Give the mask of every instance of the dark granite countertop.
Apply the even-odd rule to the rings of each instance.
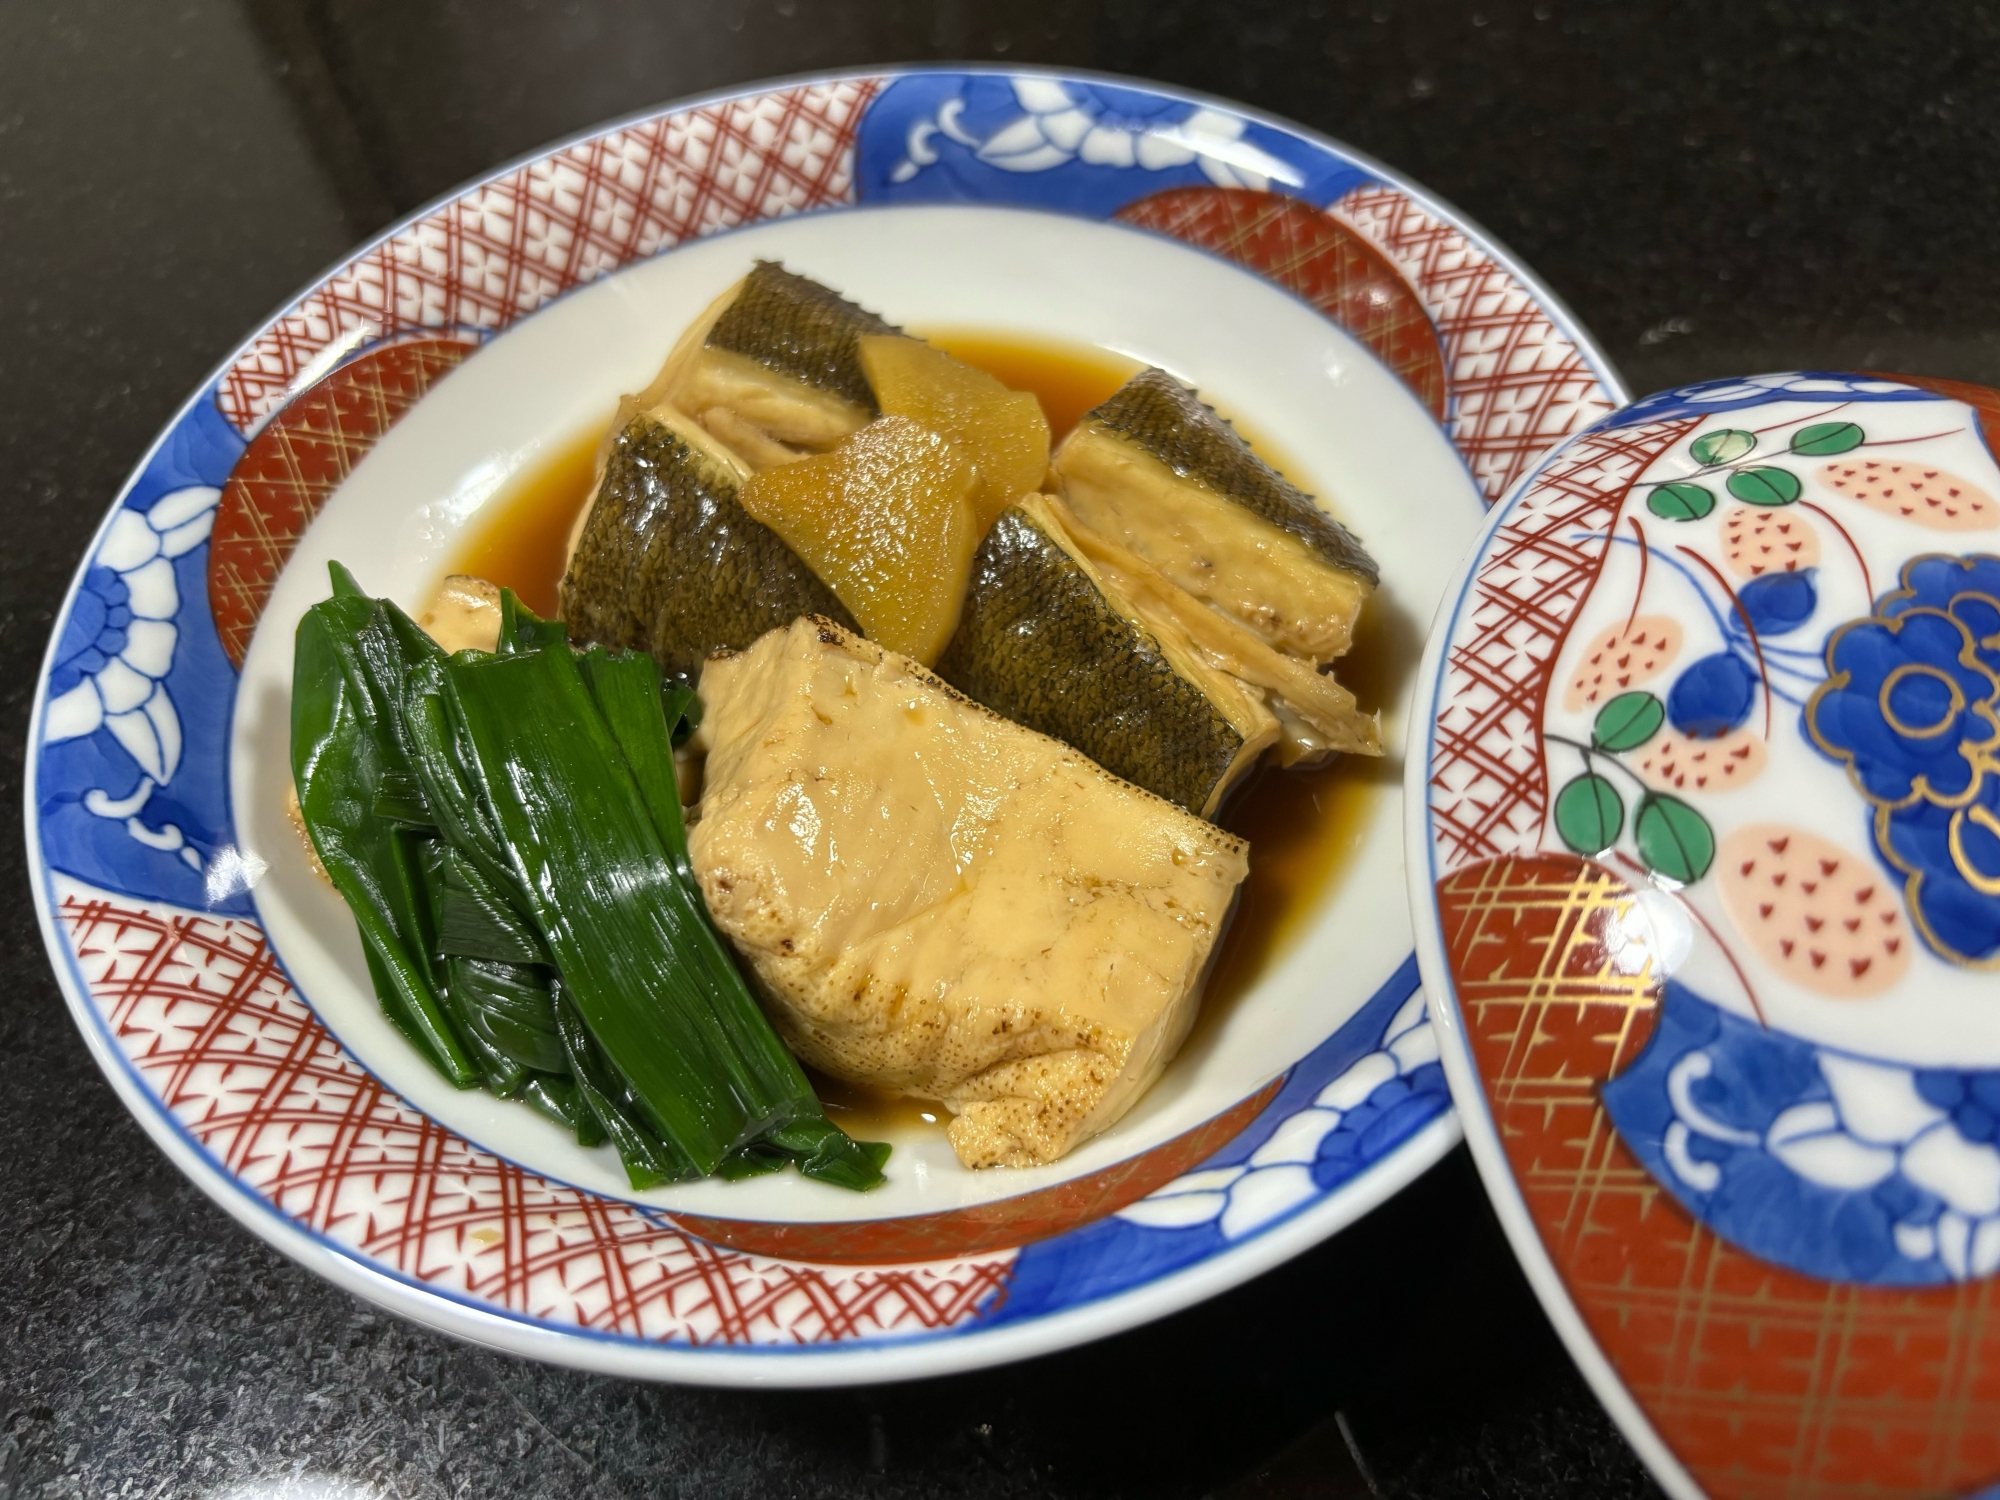
[[[32,679],[71,568],[123,476],[203,373],[280,300],[369,231],[499,160],[606,117],[695,91],[786,72],[914,58],[1060,62],[1167,80],[1253,102],[1354,143],[1452,199],[1527,259],[1595,332],[1637,392],[1704,376],[1801,365],[1899,368],[2000,383],[2000,289],[1990,239],[2000,211],[2000,21],[1971,6],[1206,0],[567,0],[16,0],[0,9],[0,673],[8,797],[17,799]],[[1570,1364],[1516,1269],[1463,1151],[1353,1230],[1242,1289],[1140,1331],[1027,1364],[922,1385],[816,1394],[741,1394],[637,1385],[521,1363],[402,1324],[317,1280],[241,1230],[172,1169],[113,1098],[72,1026],[44,959],[16,836],[8,839],[8,988],[0,1024],[0,1500],[18,1496],[1258,1496],[1632,1496],[1656,1493]]]

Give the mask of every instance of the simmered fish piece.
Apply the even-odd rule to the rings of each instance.
[[[828,448],[881,412],[859,360],[858,341],[862,336],[897,333],[893,326],[822,285],[788,271],[776,262],[758,261],[749,275],[721,295],[681,336],[658,378],[636,401],[642,410],[671,404],[728,444],[753,469]]]
[[[1063,532],[1076,553],[1093,567],[1100,588],[1123,612],[1147,625],[1177,662],[1202,662],[1208,672],[1198,675],[1212,701],[1221,703],[1232,689],[1268,709],[1281,729],[1277,755],[1284,766],[1323,759],[1331,753],[1382,754],[1377,714],[1361,712],[1352,693],[1309,662],[1278,651],[1238,623],[1202,604],[1133,552],[1074,523],[1060,501],[1049,500],[1048,510],[1068,523]]]
[[[1000,515],[977,552],[958,630],[936,665],[939,675],[972,698],[1011,719],[1070,744],[1115,774],[1198,815],[1212,815],[1226,792],[1279,737],[1280,724],[1263,704],[1233,679],[1211,669],[1179,634],[1163,639],[1126,604],[1070,534],[1058,500],[1031,494]]]
[[[949,1140],[967,1167],[1051,1162],[1118,1119],[1157,1077],[1187,1035],[1210,954],[1248,863],[1244,842],[1116,778],[1072,749],[972,704],[912,662],[823,621],[804,619],[706,667],[702,680],[707,781],[688,847],[710,913],[744,958],[780,1033],[803,1060],[836,1076],[940,1101],[954,1113]]]
[[[1128,547],[1189,593],[1246,626],[1277,648],[1319,663],[1334,660],[1349,649],[1358,612],[1378,581],[1376,566],[1354,536],[1257,456],[1235,431],[1186,387],[1154,368],[1135,377],[1085,418],[1059,448],[1052,463],[1064,496],[1083,525]]]
[[[833,594],[777,535],[744,510],[737,496],[748,469],[728,448],[669,407],[629,416],[609,443],[595,497],[580,526],[561,588],[562,615],[575,642],[649,651],[667,673],[693,680],[711,650],[745,647],[769,630],[811,612],[851,625],[851,617]]]

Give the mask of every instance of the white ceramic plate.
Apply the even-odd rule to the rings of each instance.
[[[1562,314],[1491,246],[1375,165],[1280,125],[1203,101],[1093,80],[922,72],[794,85],[666,111],[557,148],[420,215],[314,286],[240,350],[159,441],[93,543],[57,633],[36,714],[27,819],[50,950],[85,1033],[128,1104],[185,1171],[254,1230],[339,1283],[434,1326],[527,1354],[627,1374],[731,1383],[882,1380],[1020,1357],[1127,1327],[1232,1284],[1328,1235],[1419,1173],[1456,1139],[1412,961],[1394,770],[1360,825],[1358,851],[1304,932],[1121,1124],[1050,1168],[970,1174],[935,1134],[900,1138],[885,1189],[857,1198],[788,1175],[632,1193],[607,1147],[587,1152],[523,1108],[444,1086],[381,1018],[345,910],[310,874],[282,812],[292,629],[338,557],[374,592],[421,602],[507,479],[608,417],[619,395],[647,382],[677,330],[757,257],[780,259],[907,325],[1060,338],[1166,367],[1276,441],[1299,481],[1334,501],[1382,565],[1388,640],[1419,640],[1488,499],[1548,441],[1614,404],[1610,375]],[[1384,714],[1392,761],[1401,754],[1403,717]]]

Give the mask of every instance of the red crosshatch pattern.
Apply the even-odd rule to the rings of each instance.
[[[207,577],[211,612],[226,655],[239,669],[276,579],[314,516],[381,436],[440,378],[458,365],[477,345],[465,339],[417,338],[372,349],[322,377],[257,431],[224,485],[211,535]]]
[[[688,239],[754,221],[852,201],[855,132],[878,79],[791,88],[663,116],[569,147],[477,188],[361,255],[279,318],[222,378],[216,395],[221,412],[240,430],[248,432],[309,378],[324,352],[410,331],[454,328],[495,331],[578,285]]]
[[[1646,962],[1634,974],[1625,914],[1634,892],[1610,871],[1565,853],[1469,863],[1438,883],[1440,925],[1469,1046],[1503,1147],[1535,1228],[1590,1332],[1661,1437],[1713,1500],[1895,1500],[1968,1495],[2000,1480],[2000,1277],[1920,1291],[1828,1282],[1785,1271],[1732,1248],[1687,1214],[1620,1141],[1601,1101],[1600,1087],[1642,1051],[1659,997]]]
[[[1540,732],[1550,675],[1579,605],[1594,583],[1608,545],[1605,537],[1635,479],[1695,424],[1692,418],[1601,432],[1579,439],[1535,478],[1486,547],[1467,602],[1457,617],[1439,697],[1430,775],[1433,847],[1440,871],[1499,854],[1531,851],[1541,840],[1548,798]]]
[[[1608,414],[1617,404],[1591,369],[1582,350],[1558,330],[1531,290],[1449,224],[1434,217],[1395,187],[1373,183],[1346,194],[1328,211],[1379,249],[1419,291],[1442,342],[1450,397],[1448,430],[1490,503],[1499,500],[1553,443]]]
[[[1291,291],[1366,344],[1386,366],[1403,379],[1438,420],[1446,415],[1447,392],[1444,364],[1438,336],[1416,292],[1382,253],[1353,229],[1297,199],[1275,193],[1213,187],[1167,189],[1128,205],[1114,215],[1118,220],[1192,243],[1247,267]]]
[[[631,1205],[557,1186],[474,1148],[389,1093],[340,1048],[294,994],[256,923],[139,904],[55,876],[60,920],[95,1005],[121,1049],[181,1127],[235,1178],[305,1228],[366,1261],[496,1310],[627,1337],[702,1345],[813,1344],[943,1329],[970,1320],[1004,1288],[1014,1252],[902,1265],[814,1266],[737,1252],[704,1242]]]
[[[769,1255],[824,1263],[943,1259],[1020,1245],[1055,1236],[1107,1217],[1195,1167],[1247,1128],[1275,1098],[1285,1083],[1282,1076],[1220,1114],[1168,1142],[1084,1177],[983,1205],[889,1219],[826,1223],[745,1221],[687,1214],[674,1215],[677,1223],[710,1242]]]

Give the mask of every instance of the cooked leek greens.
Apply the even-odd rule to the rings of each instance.
[[[504,591],[498,650],[447,654],[392,603],[371,598],[335,563],[332,597],[308,611],[295,640],[292,765],[305,825],[328,875],[355,915],[375,990],[387,1016],[450,1083],[521,1100],[574,1132],[580,1144],[613,1143],[635,1188],[715,1174],[732,1179],[795,1165],[805,1176],[858,1191],[880,1183],[887,1146],[855,1142],[828,1120],[799,1066],[763,1016],[705,910],[689,867],[671,749],[697,705],[686,687],[663,690],[658,666],[646,655],[571,650],[562,623],[540,621]]]

